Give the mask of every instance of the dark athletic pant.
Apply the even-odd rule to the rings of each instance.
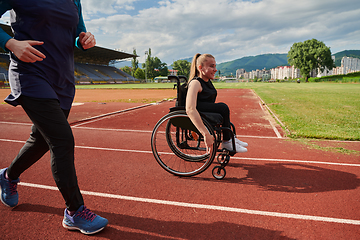
[[[18,101],[33,123],[32,130],[29,138],[9,167],[7,171],[9,179],[16,179],[27,169],[40,159],[46,152],[50,150],[51,156],[51,168],[54,180],[64,199],[67,207],[69,211],[76,211],[80,206],[84,204],[78,185],[74,163],[74,139],[71,128],[67,120],[70,110],[65,110],[61,109],[58,100],[54,99],[44,99],[27,97],[23,95],[19,97]]]
[[[218,113],[222,115],[223,119],[223,127],[229,127],[230,129],[230,111],[228,107],[225,103],[220,102],[220,103],[201,102],[197,102],[197,110],[201,112],[207,112]],[[228,131],[224,131],[223,134],[223,140],[230,140],[231,138],[231,136],[229,132]]]

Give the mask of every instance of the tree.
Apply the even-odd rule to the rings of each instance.
[[[167,65],[166,63],[162,63],[160,59],[157,57],[152,57],[151,53],[151,49],[149,47],[148,56],[145,63],[142,64],[143,69],[145,69],[146,73],[148,79],[152,79],[156,77],[161,75],[166,76],[168,75],[168,70]]]
[[[124,67],[120,69],[122,70],[122,71],[130,75],[131,73],[131,68],[127,66]]]
[[[153,60],[153,65],[154,67],[157,71],[154,72],[154,77],[161,76],[167,76],[168,74],[168,70],[167,65],[166,63],[162,63],[160,59],[158,57],[154,57]]]
[[[136,54],[136,50],[134,47],[133,51],[133,55],[135,55],[133,58],[131,62],[132,66],[132,75],[133,77],[135,72],[138,68],[138,65],[139,63],[137,59],[136,60],[137,52]]]
[[[190,71],[191,63],[186,60],[176,60],[172,65],[173,69],[178,71],[178,75],[183,75],[188,77],[190,73]]]
[[[310,39],[312,40],[307,40],[303,42],[294,43],[290,49],[287,56],[289,64],[294,66],[300,69],[301,74],[306,80],[307,83],[310,76],[310,72],[315,69],[317,72],[319,71],[323,72],[325,70],[325,66],[329,71],[334,67],[334,63],[331,56],[331,52],[329,47],[328,47],[322,42],[315,39]]]
[[[145,63],[142,64],[142,68],[143,68],[146,74],[144,75],[149,79],[153,78],[155,69],[153,65],[153,63],[151,53],[151,49],[150,47],[147,53],[148,54],[147,56],[147,60],[146,58]]]
[[[145,74],[143,70],[139,68],[137,68],[134,73],[134,77],[138,79],[145,79]]]

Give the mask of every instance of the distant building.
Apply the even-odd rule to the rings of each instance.
[[[177,77],[178,70],[170,69],[168,69],[169,75],[176,75]]]
[[[347,57],[343,57],[341,61],[341,67],[343,67],[343,74],[352,73],[352,72],[356,72],[360,71],[360,59],[358,58]]]
[[[342,74],[340,70],[341,69],[338,69],[334,68],[330,70],[326,67],[325,68],[323,72],[320,71],[320,68],[318,68],[318,69],[316,77],[322,77],[326,76],[337,75]],[[335,56],[331,56],[332,59],[335,63]],[[335,73],[336,71],[336,75]]]
[[[243,69],[237,69],[236,74],[236,79],[244,78],[244,74],[246,73],[246,70],[242,68]]]
[[[256,79],[254,78],[266,80],[269,76],[265,74],[269,74],[273,80],[280,79],[278,80],[289,79],[294,79],[301,78],[300,69],[296,68],[293,66],[280,66],[267,70],[266,69],[260,70],[254,70],[250,72],[246,72],[245,69],[238,69],[236,73],[236,79],[242,78],[247,79]],[[336,67],[329,71],[326,67],[322,73],[321,73],[319,69],[314,69],[309,73],[310,77],[319,77],[333,75],[337,75],[346,74],[354,72],[360,72],[360,59],[356,58],[348,57],[343,57],[341,63],[341,67]],[[335,56],[332,56],[334,63],[335,61]]]
[[[340,67],[336,67],[331,70],[329,70],[326,68],[321,74],[319,70],[317,76],[318,77],[320,77],[334,75],[341,75],[350,73],[355,72],[359,72],[360,70],[360,59],[358,58],[346,57],[346,56],[342,58]],[[335,63],[335,56],[333,56],[333,60]]]
[[[281,80],[286,79],[290,79],[299,78],[300,76],[300,71],[299,69],[294,67],[295,66],[281,66],[271,69],[271,79],[277,79]]]

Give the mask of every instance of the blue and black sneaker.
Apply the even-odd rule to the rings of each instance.
[[[101,231],[108,224],[108,220],[104,218],[99,216],[92,212],[84,206],[82,206],[74,213],[73,217],[69,215],[67,209],[65,209],[64,217],[63,222],[63,227],[68,229],[71,230],[78,230],[85,234],[94,234]]]
[[[20,181],[19,178],[15,180],[11,180],[11,181],[5,178],[5,173],[7,169],[8,168],[5,168],[0,170],[0,184],[1,200],[3,204],[9,207],[15,207],[18,203],[19,195],[18,197],[17,187],[17,183]]]

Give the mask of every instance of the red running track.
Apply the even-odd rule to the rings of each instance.
[[[232,90],[218,90],[219,101],[227,102],[231,110],[231,118],[236,127],[239,138],[249,143],[248,152],[231,158],[225,179],[216,181],[211,174],[211,167],[202,174],[189,178],[176,177],[163,170],[156,162],[151,152],[150,139],[152,128],[175,102],[168,102],[136,108],[139,104],[111,103],[104,104],[90,103],[74,107],[70,115],[76,142],[76,166],[79,184],[83,192],[86,205],[96,213],[109,219],[109,226],[92,238],[101,239],[360,239],[360,198],[359,187],[360,165],[358,156],[315,150],[295,141],[283,138],[283,131],[263,108],[257,96],[250,90]],[[87,238],[83,234],[66,230],[62,226],[64,203],[52,180],[48,154],[21,176],[21,184],[18,188],[20,196],[19,205],[13,209],[0,205],[0,239],[80,239]],[[7,167],[22,146],[30,131],[30,124],[20,108],[11,108],[11,115],[6,106],[1,106],[0,135],[0,168]],[[78,121],[106,113],[115,113],[105,117],[84,121]],[[360,143],[345,143],[355,150],[360,150]]]

